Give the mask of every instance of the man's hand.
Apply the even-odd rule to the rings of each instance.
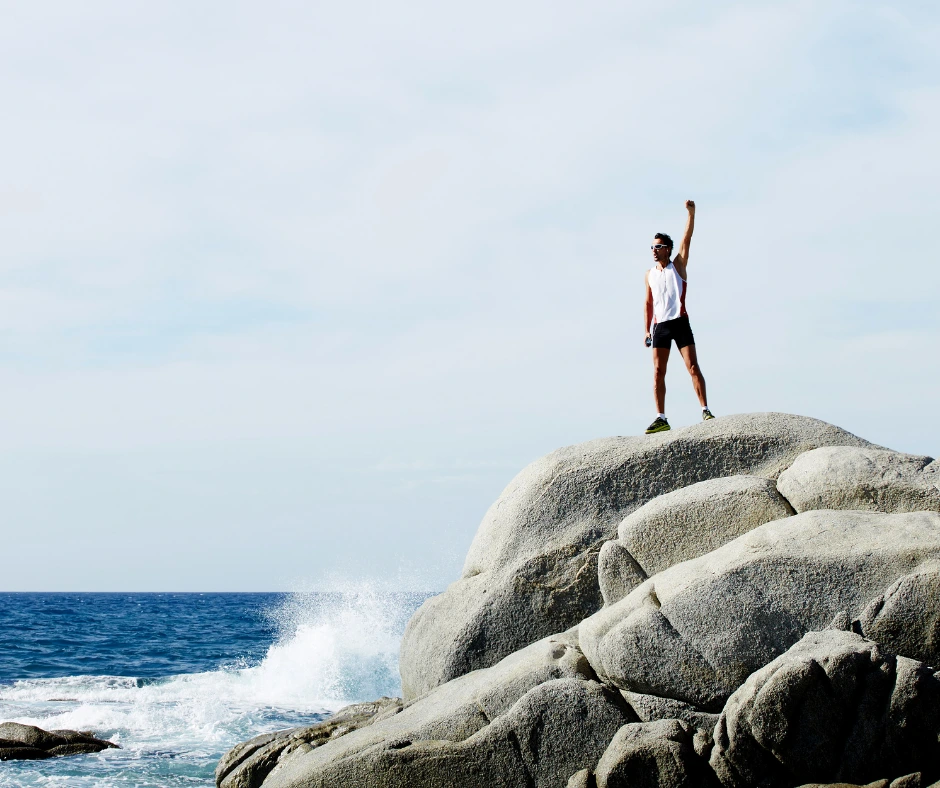
[[[647,347],[650,347],[652,343],[652,337],[650,332],[646,332],[644,339],[644,342]]]
[[[695,205],[694,201],[690,200],[686,200],[685,205],[687,210],[690,215],[695,215]]]

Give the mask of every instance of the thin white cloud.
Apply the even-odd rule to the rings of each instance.
[[[105,454],[216,451],[219,462],[267,443],[305,448],[278,458],[288,478],[301,477],[310,457],[344,456],[363,475],[361,491],[419,552],[438,515],[468,539],[486,504],[508,479],[505,471],[562,442],[641,429],[651,413],[648,357],[641,343],[640,283],[653,231],[681,232],[683,199],[699,201],[688,301],[715,411],[782,409],[817,415],[899,448],[937,452],[940,433],[921,418],[940,374],[928,359],[937,337],[940,273],[922,258],[937,215],[937,12],[927,8],[772,2],[752,4],[481,3],[459,10],[433,3],[297,5],[252,3],[142,6],[97,2],[16,4],[0,32],[0,93],[7,117],[0,138],[9,155],[0,182],[0,340],[0,423],[8,456],[82,454],[105,474]],[[337,504],[319,472],[301,496],[264,481],[280,522],[311,522],[311,545],[340,518],[371,533],[373,519]],[[382,457],[409,464],[420,487],[431,476],[477,477],[477,466],[456,467],[453,457],[484,464],[473,496],[404,501],[382,483]],[[225,510],[225,481],[205,499],[177,479],[169,489],[191,526],[214,534],[257,527],[256,509]],[[670,411],[678,425],[697,415],[690,388],[678,368],[670,372]],[[78,520],[94,532],[92,508],[51,509],[39,521],[47,528]],[[916,331],[895,325],[906,304],[919,315]],[[354,560],[338,542],[318,562]],[[897,311],[864,310],[859,303],[899,304]],[[64,501],[76,485],[63,470]]]

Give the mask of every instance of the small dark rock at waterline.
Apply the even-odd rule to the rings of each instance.
[[[45,759],[58,756],[93,753],[109,748],[119,748],[116,744],[95,737],[92,733],[67,730],[46,731],[38,727],[12,722],[0,723],[0,761]]]

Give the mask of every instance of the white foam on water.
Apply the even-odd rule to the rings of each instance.
[[[368,587],[329,595],[297,593],[286,597],[280,606],[268,612],[280,633],[258,665],[235,664],[205,673],[179,675],[150,681],[122,677],[88,676],[19,681],[0,687],[0,718],[48,728],[90,730],[121,745],[125,750],[101,753],[104,758],[125,758],[164,750],[196,757],[217,757],[221,749],[260,733],[311,721],[349,703],[399,693],[398,648],[405,621],[415,607],[414,597],[385,593]]]

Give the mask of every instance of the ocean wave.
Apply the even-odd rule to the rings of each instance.
[[[278,636],[257,664],[240,661],[220,666],[218,670],[152,679],[110,676],[82,676],[21,680],[0,686],[0,718],[44,727],[90,730],[121,745],[126,749],[107,751],[99,756],[111,762],[169,750],[208,763],[236,741],[271,730],[312,723],[345,704],[381,696],[399,694],[398,649],[404,624],[422,598],[411,594],[384,593],[368,587],[330,594],[294,593],[266,613],[277,624]]]

